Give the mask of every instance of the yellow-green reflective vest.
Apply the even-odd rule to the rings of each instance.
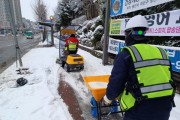
[[[67,50],[72,51],[76,51],[77,49],[77,43],[73,42],[72,43],[69,39],[68,42],[68,46],[64,49]]]
[[[132,91],[130,92],[126,86],[123,92],[119,97],[120,104],[123,110],[125,111],[133,107],[137,102],[138,101],[142,100],[142,98],[151,99],[160,97],[171,96],[174,94],[174,90],[171,84],[172,82],[170,70],[170,62],[168,57],[166,53],[163,49],[146,44],[138,44],[131,46],[122,49],[127,49],[130,53],[134,63],[134,67],[137,74],[136,74],[138,82],[136,86],[138,85],[141,92],[141,97],[138,97],[134,95]]]

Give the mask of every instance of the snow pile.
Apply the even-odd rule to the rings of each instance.
[[[3,120],[41,120],[39,119],[48,120],[72,120],[72,118],[68,111],[68,109],[61,98],[58,94],[57,90],[59,81],[59,67],[60,66],[55,63],[58,53],[58,49],[52,48],[35,48],[37,49],[32,49],[29,53],[24,56],[22,60],[25,67],[29,68],[30,74],[22,75],[17,75],[15,71],[16,69],[16,65],[14,64],[10,67],[4,72],[0,75],[0,106],[1,104],[0,111],[0,119]],[[21,77],[25,77],[28,81],[29,82],[27,84],[21,87],[16,87],[16,79]]]
[[[109,83],[105,82],[89,82],[87,83],[91,86],[90,87],[95,89],[102,88],[107,88],[107,84]]]

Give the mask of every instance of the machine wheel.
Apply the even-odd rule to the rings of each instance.
[[[66,63],[65,62],[64,69],[66,72],[70,72],[70,68],[68,64]]]
[[[83,67],[82,65],[81,70],[84,70],[84,66]]]
[[[80,71],[84,69],[84,66],[82,66],[80,67],[79,68]]]

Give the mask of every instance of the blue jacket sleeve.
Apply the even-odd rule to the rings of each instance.
[[[128,51],[124,51],[122,52],[116,56],[114,63],[114,67],[113,67],[109,81],[106,92],[106,95],[109,100],[113,100],[118,97],[123,90],[124,90],[125,84],[127,80],[129,72],[129,66],[130,64],[128,60],[126,60],[130,58],[130,55]]]

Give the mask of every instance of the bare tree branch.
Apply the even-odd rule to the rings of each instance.
[[[42,21],[42,22],[46,21],[47,17],[47,11],[48,13],[47,8],[47,7],[43,1],[44,0],[33,0],[36,2],[31,6],[34,12],[36,20],[38,21]]]

